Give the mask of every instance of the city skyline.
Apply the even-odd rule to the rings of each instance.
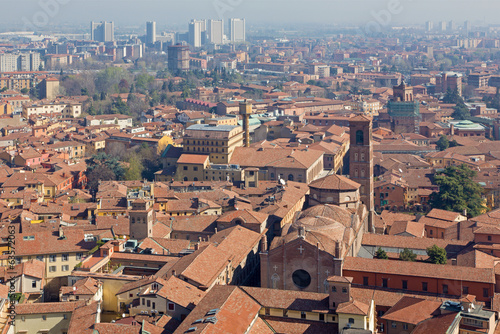
[[[491,3],[491,1],[480,0],[473,2],[462,0],[457,1],[447,0],[436,2],[424,0],[417,3],[410,0],[369,1],[365,0],[357,0],[349,2],[319,0],[312,2],[285,2],[281,0],[270,2],[260,1],[236,1],[218,0],[210,1],[192,0],[181,3],[163,2],[152,0],[141,2],[140,6],[135,6],[131,0],[120,1],[112,0],[101,2],[94,0],[54,0],[48,2],[52,6],[47,6],[35,0],[27,0],[27,6],[20,8],[11,2],[2,5],[5,10],[12,14],[7,17],[3,24],[15,26],[20,24],[20,16],[24,23],[36,21],[41,11],[49,14],[51,24],[67,24],[80,25],[90,21],[115,21],[117,26],[143,25],[147,21],[155,21],[160,25],[181,25],[194,18],[213,19],[228,19],[232,17],[244,17],[251,24],[320,24],[360,25],[379,18],[390,25],[415,24],[422,24],[429,20],[434,21],[448,20],[463,21],[468,20],[475,24],[500,24],[494,13],[500,9],[500,3]],[[394,8],[389,17],[377,15],[392,7]],[[323,9],[318,12],[318,7]]]

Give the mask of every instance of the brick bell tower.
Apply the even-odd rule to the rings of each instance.
[[[350,119],[350,132],[349,169],[350,179],[360,184],[360,196],[361,200],[368,210],[368,232],[374,233],[374,186],[373,171],[374,167],[373,158],[372,129],[372,119],[366,116],[359,115]]]

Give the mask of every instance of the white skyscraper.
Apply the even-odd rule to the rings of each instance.
[[[206,24],[205,20],[192,20],[189,24],[189,31],[188,36],[189,44],[194,47],[196,48],[200,47],[204,44],[205,40]]]
[[[238,19],[232,18],[234,19],[229,19],[229,33],[231,42],[234,43],[245,42],[246,38],[245,23],[245,19]]]
[[[154,44],[156,41],[156,22],[152,21],[148,22],[147,23],[147,44]]]
[[[223,20],[208,20],[207,25],[207,42],[219,45],[223,44],[224,36],[224,24]]]
[[[434,27],[434,23],[431,21],[427,21],[426,24],[426,31],[432,31]]]
[[[103,42],[107,42],[114,41],[114,22],[103,22],[99,23],[91,21],[91,39],[94,41]]]

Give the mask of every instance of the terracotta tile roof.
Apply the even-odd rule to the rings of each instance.
[[[196,215],[198,216],[180,217],[172,217],[175,219],[165,221],[164,224],[172,225],[172,231],[191,231],[202,232],[215,233],[216,221],[219,216],[213,215]]]
[[[36,232],[34,240],[23,240],[23,236],[33,236],[26,233],[19,234],[16,240],[16,256],[29,256],[45,254],[53,254],[73,252],[85,252],[91,250],[96,244],[95,240],[89,241],[85,241],[84,238],[85,230],[78,230],[64,229],[64,238],[60,238],[58,231]]]
[[[331,276],[326,280],[329,282],[346,283],[352,283],[353,279],[352,277],[338,276]]]
[[[356,182],[351,180],[345,176],[334,174],[312,181],[309,185],[311,188],[322,189],[343,190],[345,191],[350,190],[358,190],[361,185]]]
[[[328,323],[324,323],[316,321],[309,321],[300,319],[296,319],[276,317],[266,316],[262,316],[263,321],[269,326],[273,329],[273,333],[301,334],[307,333],[322,334],[327,334],[336,333],[338,330],[338,324]]]
[[[142,287],[150,285],[153,283],[157,283],[163,286],[166,284],[166,280],[165,280],[154,275],[140,279],[140,280],[130,282],[125,284],[117,291],[115,295],[119,295],[125,292],[126,292]]]
[[[478,228],[473,230],[473,233],[476,234],[483,234],[496,235],[500,235],[500,227],[494,226],[482,226]]]
[[[192,327],[197,329],[189,333],[244,333],[249,330],[258,316],[261,306],[242,290],[236,286],[227,286],[217,285],[212,288],[200,302],[195,309],[191,312],[173,334],[182,334]],[[196,320],[208,318],[207,312],[216,309],[219,311],[213,316],[217,318],[217,322],[213,324],[209,322],[195,323]]]
[[[426,217],[438,219],[448,221],[457,221],[461,216],[461,214],[459,213],[454,212],[445,210],[437,209],[433,208],[426,216]]]
[[[92,302],[94,303],[76,308],[71,316],[70,322],[68,328],[68,334],[93,334],[92,326],[97,323],[97,318],[99,315],[99,304],[96,302]]]
[[[392,226],[389,232],[390,235],[398,235],[403,233],[407,233],[415,237],[419,238],[424,237],[425,228],[424,224],[420,222],[410,221],[395,221],[392,225]]]
[[[426,226],[447,229],[454,226],[458,224],[458,222],[454,221],[447,221],[439,219],[435,219],[428,217],[421,217],[423,218],[419,219],[419,223],[423,224]]]
[[[115,234],[129,236],[130,234],[130,227],[129,218],[126,216],[118,216],[96,216],[96,225],[98,229],[110,229],[112,228]]]
[[[404,236],[374,234],[370,233],[364,233],[362,241],[362,245],[380,247],[393,247],[400,248],[419,249],[424,250],[435,245],[446,249],[450,253],[449,249],[454,249],[454,253],[457,253],[459,249],[465,248],[469,242],[461,240],[452,240],[424,238],[416,238]]]
[[[210,242],[216,243],[218,251],[226,253],[229,257],[232,265],[235,270],[260,243],[261,234],[241,226],[235,226],[233,227],[219,232],[211,237]]]
[[[206,163],[210,156],[206,155],[186,154],[182,154],[177,161],[177,164],[202,164]]]
[[[238,218],[242,219],[246,224],[261,224],[268,219],[268,215],[264,213],[258,212],[251,210],[235,210],[233,211],[229,211],[225,213],[217,219],[218,222],[225,223],[230,223],[233,219]]]
[[[187,309],[192,310],[200,301],[204,297],[206,293],[190,284],[172,275],[165,283],[165,284],[156,294],[160,296]]]
[[[85,301],[78,301],[76,302],[55,302],[41,303],[19,304],[16,305],[16,313],[19,315],[44,314],[55,313],[71,313],[77,308],[85,305]]]
[[[188,240],[175,239],[163,238],[146,238],[139,244],[139,248],[142,249],[150,248],[156,251],[157,254],[172,255],[177,255],[183,251],[190,248],[190,241]]]
[[[428,300],[405,296],[400,300],[389,310],[382,316],[382,319],[390,321],[394,321],[416,325],[423,321],[431,318],[434,316],[439,314],[439,308],[441,307],[441,303],[436,301],[430,301]]]
[[[385,222],[388,226],[392,226],[396,221],[406,221],[415,220],[416,218],[415,216],[402,213],[397,213],[386,210],[383,210],[380,216]]]
[[[129,325],[113,323],[97,323],[93,326],[94,332],[96,331],[100,334],[142,334],[142,329],[141,331],[142,326],[138,324],[136,325]]]
[[[96,279],[89,277],[76,281],[73,286],[64,286],[59,289],[62,294],[77,295],[93,295],[97,293],[99,289],[100,283]]]
[[[366,304],[356,300],[351,301],[339,304],[336,309],[336,313],[341,314],[366,315],[365,316],[369,313],[370,306]]]
[[[210,244],[199,252],[195,258],[180,274],[182,276],[200,285],[200,287],[210,287],[213,283],[224,270],[224,269],[229,263],[231,255],[221,251],[216,247]]]
[[[43,279],[45,271],[45,266],[44,262],[37,260],[30,260],[16,265],[13,270],[8,270],[8,276],[14,278],[23,275],[36,278]]]
[[[323,156],[323,152],[315,150],[281,149],[282,148],[266,149],[261,149],[241,147],[237,147],[234,152],[231,158],[231,164],[236,164],[245,167],[265,167],[298,168],[302,169],[311,167],[315,162]]]
[[[498,225],[500,225],[500,209],[496,209],[487,213],[469,219],[470,221],[477,222],[485,224]]]
[[[414,334],[439,334],[446,333],[455,320],[459,313],[448,313],[450,314],[438,315],[430,319],[425,320],[417,325],[411,333]]]
[[[263,319],[259,317],[256,320],[252,327],[248,333],[249,334],[271,334],[276,333],[270,327]]]
[[[426,263],[387,260],[346,257],[344,261],[344,265],[343,270],[348,271],[381,273],[381,274],[436,278],[453,280],[485,283],[494,284],[495,280],[492,269],[484,269],[464,267],[441,265]]]
[[[330,313],[329,306],[329,294],[283,290],[249,287],[239,287],[260,304],[263,307],[313,312]]]

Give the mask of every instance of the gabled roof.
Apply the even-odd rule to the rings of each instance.
[[[407,297],[405,296],[382,316],[382,319],[390,321],[394,321],[416,325],[423,321],[433,317],[434,315],[438,315],[441,302],[433,301],[411,297]]]
[[[166,283],[156,294],[162,297],[185,308],[192,310],[207,293],[182,280],[172,275],[166,282]]]
[[[370,307],[370,306],[366,304],[356,300],[351,301],[339,304],[336,309],[336,313],[343,314],[365,315],[368,315]]]
[[[353,191],[358,190],[361,186],[360,184],[344,176],[335,174],[332,174],[325,177],[316,180],[310,183],[309,185],[311,188],[322,189],[338,190],[349,191]]]

